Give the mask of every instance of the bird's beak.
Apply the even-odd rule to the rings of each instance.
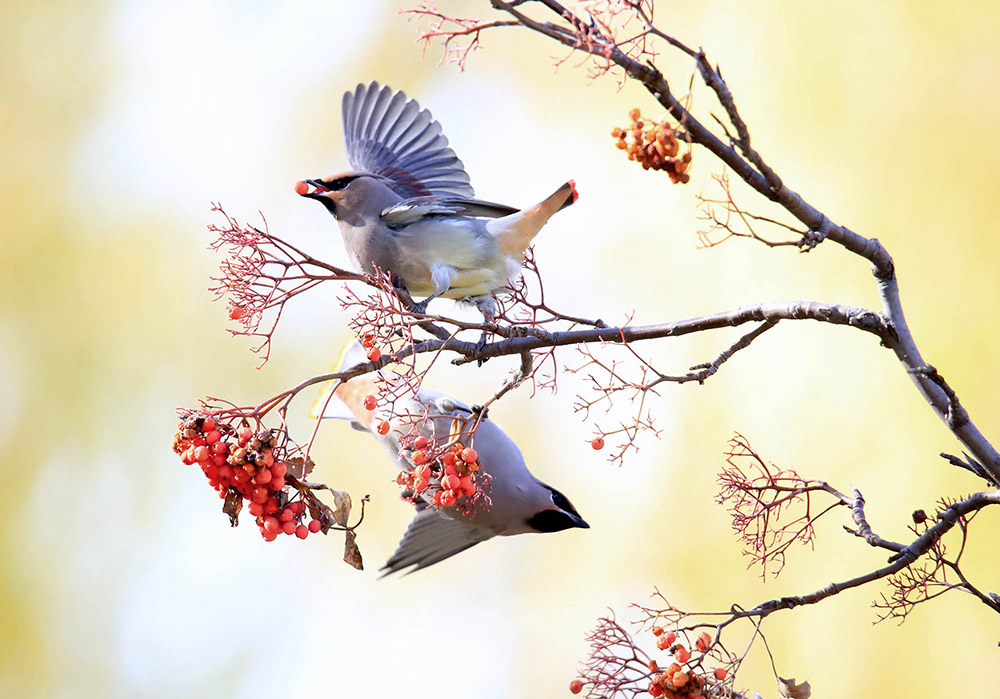
[[[578,516],[570,515],[571,520],[574,522],[575,527],[580,528],[589,529],[590,525],[584,520]]]
[[[302,196],[307,198],[318,199],[323,194],[330,191],[320,181],[312,179],[300,181],[296,187],[296,192]]]

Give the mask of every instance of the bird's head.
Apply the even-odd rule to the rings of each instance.
[[[572,504],[561,492],[545,484],[540,484],[549,491],[550,505],[538,511],[528,518],[527,525],[531,530],[541,533],[548,533],[560,531],[571,528],[589,528],[589,524],[581,517]]]
[[[347,172],[323,178],[302,180],[295,184],[295,191],[301,196],[318,201],[325,206],[330,213],[339,220],[351,223],[353,218],[367,214],[377,215],[386,207],[402,199],[386,185],[385,178],[365,173]]]
[[[344,190],[361,175],[353,173],[343,173],[323,178],[303,180],[296,183],[295,190],[299,195],[320,202],[337,218],[337,204],[344,199]]]

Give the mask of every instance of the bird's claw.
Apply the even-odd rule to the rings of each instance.
[[[487,419],[489,414],[489,409],[481,405],[476,404],[471,406],[471,412],[473,416],[480,417],[480,415],[482,419]]]
[[[481,353],[485,348],[488,343],[489,332],[484,331],[476,345],[475,350],[477,354]],[[477,366],[481,367],[489,358],[478,357],[477,362]]]

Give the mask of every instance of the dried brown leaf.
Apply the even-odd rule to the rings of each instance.
[[[811,689],[808,680],[800,684],[796,684],[794,678],[786,679],[778,677],[778,689],[780,696],[786,699],[808,699],[811,695]]]
[[[350,495],[346,492],[331,489],[334,498],[333,517],[339,526],[344,527],[348,527],[348,519],[350,515],[352,507],[352,503]]]
[[[232,527],[238,526],[238,517],[241,511],[243,504],[243,496],[235,489],[230,488],[224,500],[223,508],[223,512],[229,516],[230,522]]]
[[[312,471],[315,465],[312,459],[307,460],[299,457],[285,459],[285,463],[287,467],[287,473],[300,480],[307,478]]]
[[[352,531],[348,529],[345,533],[345,551],[343,560],[350,565],[359,570],[363,570],[363,563],[361,553],[356,543],[356,534]]]

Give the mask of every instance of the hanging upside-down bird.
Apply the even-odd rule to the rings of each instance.
[[[295,191],[322,203],[338,221],[348,253],[359,271],[371,274],[374,266],[390,274],[415,297],[426,297],[416,310],[423,311],[431,299],[441,297],[469,301],[490,317],[496,313],[492,293],[503,287],[519,273],[527,246],[552,215],[578,199],[573,180],[566,183],[539,204],[524,210],[475,199],[469,177],[432,115],[404,94],[373,82],[345,94],[343,101],[344,132],[348,159],[354,171],[298,182]]]
[[[475,449],[483,475],[478,477],[484,497],[471,509],[460,500],[452,506],[434,506],[428,491],[413,496],[417,512],[396,550],[382,569],[387,574],[413,567],[418,570],[448,558],[494,536],[507,536],[532,532],[541,533],[556,532],[571,528],[590,528],[566,497],[531,474],[518,447],[496,423],[484,416],[475,432]],[[431,441],[447,436],[453,419],[467,420],[474,413],[472,408],[445,394],[422,388],[411,398],[397,400],[393,408],[394,417],[367,409],[364,404],[365,397],[375,394],[375,374],[366,374],[339,385],[333,383],[317,401],[313,417],[348,419],[356,429],[370,432],[393,457],[402,472],[413,472],[412,452],[403,444],[404,435],[420,435]],[[367,361],[362,346],[355,342],[346,349],[340,363],[341,370]],[[415,424],[406,415],[423,416]],[[390,429],[377,429],[384,418]]]

